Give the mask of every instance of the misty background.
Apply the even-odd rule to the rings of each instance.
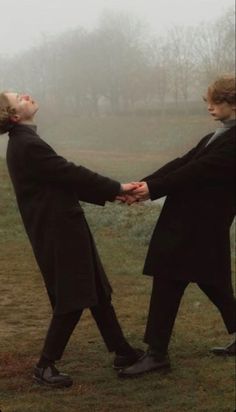
[[[118,158],[113,152],[127,153],[157,153],[159,160],[154,163],[158,166],[173,156],[187,149],[206,132],[217,126],[207,116],[202,97],[209,83],[219,74],[235,72],[235,12],[233,2],[229,0],[223,2],[192,0],[125,0],[95,0],[86,2],[71,0],[24,0],[20,2],[0,0],[1,12],[0,39],[0,90],[6,90],[30,93],[40,104],[38,119],[40,134],[62,153],[78,161],[87,160],[89,166],[100,168],[99,159],[104,166],[103,151],[113,153],[113,167]],[[6,139],[0,138],[0,155],[5,156]],[[81,150],[91,151],[87,155],[80,158]],[[94,162],[92,150],[100,151],[100,157],[94,154]],[[113,173],[108,166],[105,171]]]

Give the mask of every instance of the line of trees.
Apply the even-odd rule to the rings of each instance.
[[[74,115],[83,114],[115,113],[140,109],[162,108],[163,113],[170,102],[177,107],[180,103],[187,108],[190,101],[198,100],[209,82],[222,72],[233,72],[235,68],[235,44],[234,11],[230,9],[218,20],[209,24],[203,23],[193,27],[171,27],[163,36],[154,37],[149,34],[146,27],[139,21],[126,14],[108,12],[103,15],[99,27],[89,32],[80,28],[52,38],[45,38],[40,45],[10,59],[0,56],[0,89],[26,90],[36,96],[40,101],[66,113]]]

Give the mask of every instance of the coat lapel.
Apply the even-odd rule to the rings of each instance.
[[[198,157],[200,154],[200,156],[205,153],[216,147],[227,139],[231,134],[235,134],[236,132],[236,126],[234,126],[229,129],[216,138],[213,142],[208,145],[207,144],[208,141],[210,140],[214,133],[212,133],[206,136],[205,139],[202,140],[202,144],[199,147],[194,157]]]

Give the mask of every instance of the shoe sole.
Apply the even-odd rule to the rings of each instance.
[[[214,355],[223,357],[236,356],[236,353],[232,353],[228,352],[227,354],[227,352],[215,351],[214,352],[213,350],[209,352]]]
[[[36,377],[37,376],[33,376],[33,379],[34,383],[38,384],[42,386],[45,386],[49,388],[67,388],[72,386],[73,384],[73,382],[72,381],[68,381],[68,382],[63,384],[61,383],[57,383],[51,384],[47,382],[46,381]]]
[[[171,365],[169,364],[163,364],[157,368],[153,369],[140,373],[138,373],[130,375],[124,374],[119,374],[118,372],[118,377],[122,379],[129,379],[141,377],[147,374],[149,374],[154,373],[159,371],[162,372],[166,371],[167,372],[171,370]]]

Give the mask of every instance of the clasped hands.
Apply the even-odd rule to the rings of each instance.
[[[116,200],[118,200],[129,205],[130,205],[136,202],[148,200],[150,197],[149,191],[147,183],[143,181],[144,182],[133,182],[129,183],[121,184],[121,190],[120,194],[116,197]]]

